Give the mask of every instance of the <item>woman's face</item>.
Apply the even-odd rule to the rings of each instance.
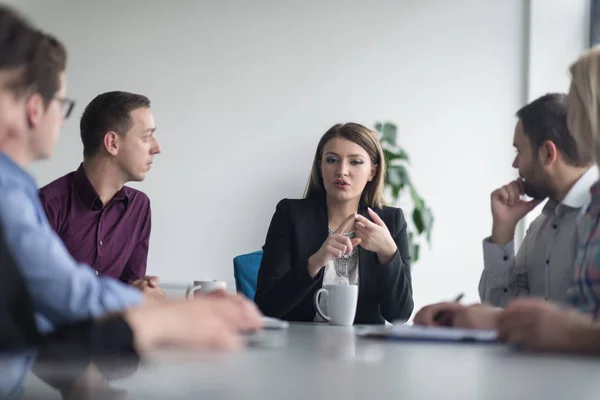
[[[373,165],[367,152],[359,145],[347,139],[337,137],[329,140],[323,147],[323,153],[320,162],[320,170],[327,196],[336,201],[346,201],[359,200],[366,185],[370,181],[375,177],[377,166]]]

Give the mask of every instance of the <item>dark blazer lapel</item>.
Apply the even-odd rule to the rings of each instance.
[[[360,298],[363,291],[364,285],[364,279],[369,273],[367,270],[370,257],[371,257],[370,253],[361,246],[359,244],[359,264],[358,268],[359,272],[359,284],[358,297]],[[372,219],[368,215],[366,207],[361,203],[359,206],[358,213],[363,216],[370,220]]]
[[[370,268],[371,269],[373,267],[368,265],[370,257],[370,253],[363,248],[359,246],[359,267],[358,265],[359,274],[358,285],[357,314],[358,316],[359,309],[358,305],[362,304],[361,299],[364,292],[365,284],[365,280],[369,276],[369,272],[373,271],[366,271]]]
[[[302,250],[300,256],[307,259],[322,247],[322,245],[328,237],[328,220],[326,206],[321,203],[321,199],[313,199],[312,204],[303,211],[301,215],[298,215],[301,219],[302,226],[297,231],[301,237],[299,238]]]
[[[316,203],[316,208],[318,209],[318,213],[313,214],[319,216],[316,227],[315,236],[319,244],[318,248],[320,248],[327,238],[329,234],[329,222],[327,208],[325,201],[319,200]]]
[[[314,205],[316,209],[311,215],[313,215],[314,221],[313,232],[311,233],[314,243],[315,252],[319,250],[329,235],[328,228],[329,225],[328,220],[327,208],[325,202],[320,199],[315,199]]]

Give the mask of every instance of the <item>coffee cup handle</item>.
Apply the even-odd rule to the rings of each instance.
[[[187,288],[185,297],[188,298],[197,290],[202,288],[202,285],[200,284],[196,284],[198,285],[192,285]]]
[[[322,318],[327,321],[330,321],[331,319],[330,317],[324,314],[320,308],[319,303],[319,299],[322,294],[326,296],[330,295],[329,294],[328,290],[324,288],[320,288],[315,294],[314,301],[317,312],[321,318]]]

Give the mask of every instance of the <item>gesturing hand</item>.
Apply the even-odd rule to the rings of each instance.
[[[372,209],[368,208],[368,212],[373,220],[373,222],[361,215],[357,215],[357,222],[355,225],[356,237],[361,240],[360,245],[367,250],[377,254],[380,264],[388,264],[397,251],[397,247],[387,227],[384,222]]]
[[[352,214],[347,219],[343,221],[333,234],[329,235],[319,250],[309,258],[308,266],[308,270],[311,277],[316,276],[319,271],[331,261],[341,257],[346,254],[350,254],[355,246],[361,243],[361,239],[357,238],[351,239],[342,235],[347,226],[356,218],[356,214]]]

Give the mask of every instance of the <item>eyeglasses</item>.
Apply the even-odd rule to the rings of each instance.
[[[58,101],[60,103],[61,109],[61,116],[65,119],[67,119],[70,115],[75,105],[75,101],[73,99],[56,97],[54,99]]]

